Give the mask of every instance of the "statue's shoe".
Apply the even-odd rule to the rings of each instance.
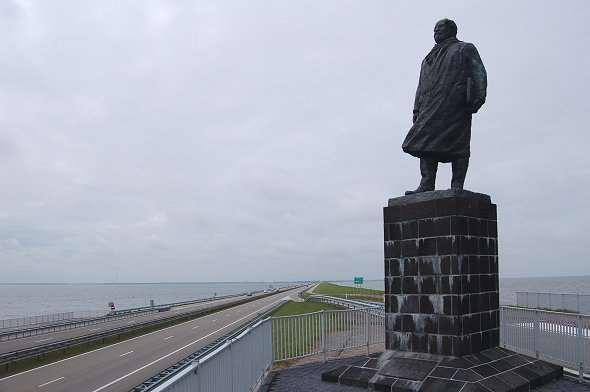
[[[405,192],[405,195],[410,195],[425,192],[430,191],[434,191],[434,189],[427,189],[419,187],[415,190],[410,190]]]

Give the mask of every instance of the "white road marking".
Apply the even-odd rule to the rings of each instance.
[[[196,329],[200,327],[198,325],[193,327],[192,328],[192,329]]]
[[[165,341],[170,339],[174,337],[172,334],[171,336],[169,336],[163,339],[165,340]]]
[[[46,339],[37,340],[36,342],[40,343],[43,342],[53,339],[54,338],[44,338]]]
[[[123,354],[119,355],[119,357],[123,357],[134,352],[133,350],[130,351]]]
[[[262,307],[255,312],[253,312],[222,327],[212,332],[169,353],[141,367],[118,378],[92,391],[93,392],[98,392],[105,389],[118,382],[158,362],[171,356],[200,341],[205,339],[214,334],[225,329],[230,326],[239,322],[257,313],[266,308],[273,306],[278,303],[284,300],[284,298],[279,299],[279,300]]]
[[[38,388],[41,388],[45,386],[61,380],[65,379],[65,377],[62,377],[55,379],[51,381],[38,385]]]
[[[158,330],[126,340],[83,353],[67,358],[31,369],[18,373],[2,378],[0,378],[0,382],[9,379],[41,369],[47,367],[53,366],[76,358],[84,356],[122,344],[154,334],[159,333],[166,330],[184,325],[195,321],[193,319],[188,321]],[[212,315],[223,312],[225,310],[221,310],[211,314]],[[273,305],[281,301],[277,301],[271,304]],[[259,310],[261,310],[268,306],[265,306]],[[164,359],[163,357],[158,360]],[[284,300],[285,298],[280,299]],[[257,313],[253,312],[252,314]],[[222,328],[218,330],[222,330]]]
[[[89,329],[87,330],[92,332],[95,331],[102,329],[100,328],[91,328],[93,329]]]
[[[213,319],[212,321],[214,324],[217,320],[218,319]]]
[[[135,322],[136,321],[131,321],[126,324],[134,324]]]

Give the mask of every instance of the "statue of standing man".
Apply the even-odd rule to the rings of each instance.
[[[413,113],[413,124],[402,145],[403,151],[420,159],[421,182],[416,190],[405,192],[410,194],[434,190],[438,162],[452,162],[452,175],[451,188],[459,190],[463,188],[469,162],[472,114],[476,113],[485,102],[487,85],[487,74],[477,50],[473,44],[460,41],[456,38],[457,26],[452,20],[442,19],[436,23],[434,30],[435,45],[422,62],[419,82],[416,94]]]

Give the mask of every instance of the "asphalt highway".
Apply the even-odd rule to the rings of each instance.
[[[220,337],[245,324],[257,316],[259,312],[265,311],[289,296],[293,296],[307,288],[302,287],[256,300],[173,326],[43,366],[0,379],[0,392],[101,392],[128,391],[145,380],[174,364]]]
[[[238,296],[225,299],[215,300],[189,305],[185,305],[174,308],[168,311],[148,313],[128,318],[116,320],[65,330],[0,342],[0,354],[4,353],[33,347],[81,336],[92,335],[99,333],[126,326],[131,326],[142,322],[170,317],[178,314],[191,312],[196,310],[209,308],[216,305],[238,301],[248,297],[244,296]]]

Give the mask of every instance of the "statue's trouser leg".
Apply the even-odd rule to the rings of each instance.
[[[469,157],[464,158],[459,158],[453,161],[452,162],[452,173],[451,188],[456,189],[463,189],[464,184],[469,163]]]
[[[431,191],[435,189],[436,171],[437,173],[438,163],[436,160],[424,158],[420,158],[421,181],[419,186],[419,190],[424,191]]]

